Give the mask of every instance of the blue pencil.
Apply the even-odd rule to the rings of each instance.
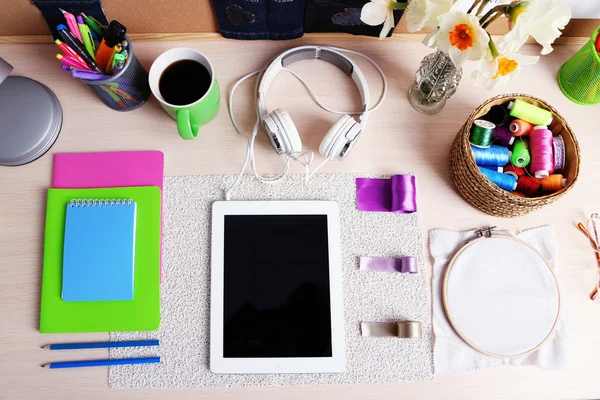
[[[108,348],[136,347],[159,346],[159,340],[142,340],[140,341],[126,341],[108,342],[86,343],[55,344],[43,346],[41,348],[53,350],[87,349]]]
[[[118,359],[94,360],[89,360],[66,362],[58,362],[50,363],[40,366],[44,368],[54,369],[63,368],[96,367],[97,366],[109,366],[131,364],[141,364],[160,363],[160,357],[150,357],[148,358],[140,358]]]

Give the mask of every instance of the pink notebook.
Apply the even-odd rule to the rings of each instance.
[[[164,154],[159,151],[133,151],[131,152],[111,152],[55,154],[52,185],[53,188],[101,188],[139,186],[156,186],[160,188],[162,197],[164,171]],[[161,218],[161,230],[162,228],[162,216]],[[161,267],[161,279],[162,277],[162,265]],[[162,198],[161,199],[161,211],[162,209]]]

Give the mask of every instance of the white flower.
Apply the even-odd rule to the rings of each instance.
[[[520,47],[525,43],[529,36],[532,36],[543,48],[540,54],[545,55],[553,51],[552,44],[561,34],[560,30],[564,29],[571,17],[571,11],[568,5],[564,4],[558,0],[530,0],[527,2],[520,3],[520,7],[514,7],[513,21],[516,19],[516,24],[510,32],[505,37],[506,43],[511,43],[512,49]],[[525,3],[525,10],[522,9]]]
[[[457,68],[460,68],[465,60],[479,60],[485,56],[489,40],[488,33],[481,27],[477,16],[457,11],[451,11],[439,17],[439,30],[435,35],[435,39],[431,38],[426,38],[429,42],[440,50],[448,53],[451,59]]]
[[[498,44],[499,53],[495,58],[489,49],[488,49],[485,57],[480,61],[477,69],[471,74],[471,80],[474,84],[478,84],[482,82],[485,87],[489,90],[493,90],[499,85],[504,83],[517,77],[520,71],[522,65],[533,65],[539,60],[539,56],[528,56],[519,54],[515,52],[509,53],[504,53],[505,43],[501,40]]]
[[[383,40],[394,26],[394,17],[393,12],[398,4],[396,0],[371,0],[371,2],[364,5],[361,11],[360,19],[367,25],[375,26],[383,24],[383,26],[379,38]]]
[[[451,9],[453,0],[412,0],[408,6],[406,16],[407,26],[408,32],[416,32],[424,27],[437,28],[438,26],[438,17]]]

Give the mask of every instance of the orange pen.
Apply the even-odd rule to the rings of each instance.
[[[105,32],[102,40],[96,52],[96,62],[100,67],[102,69],[106,71],[107,67],[110,66],[110,61],[114,51],[114,47],[124,39],[126,32],[126,28],[114,19],[109,25]]]

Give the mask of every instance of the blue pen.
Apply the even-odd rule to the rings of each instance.
[[[55,369],[66,368],[94,367],[99,366],[111,366],[118,365],[137,364],[141,364],[160,363],[160,357],[151,357],[147,358],[140,358],[118,359],[94,360],[75,361],[69,362],[60,362],[50,363],[40,366],[43,368]]]
[[[101,41],[102,38],[92,29],[90,29],[90,32],[93,39],[97,41]]]
[[[106,342],[84,343],[51,344],[51,345],[42,346],[42,348],[52,350],[86,349],[103,348],[112,348],[135,347],[159,346],[159,340],[141,340],[139,341],[126,341]]]

